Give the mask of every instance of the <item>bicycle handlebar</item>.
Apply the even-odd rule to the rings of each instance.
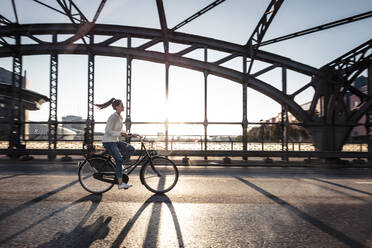
[[[138,137],[141,141],[144,141],[145,138],[146,137],[138,134],[129,134],[130,138],[134,137]]]

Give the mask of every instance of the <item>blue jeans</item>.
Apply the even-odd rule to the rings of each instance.
[[[130,156],[134,153],[135,149],[134,147],[124,142],[118,141],[120,142],[103,142],[103,146],[107,149],[108,153],[115,159],[116,165],[116,174],[117,178],[122,178],[122,165],[125,161],[129,160]]]

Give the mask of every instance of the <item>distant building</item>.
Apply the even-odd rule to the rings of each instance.
[[[84,119],[80,116],[71,115],[67,115],[62,117],[62,122],[67,122],[67,123],[63,123],[62,126],[65,129],[73,131],[75,134],[75,140],[83,140],[86,124],[85,125],[86,119]],[[70,122],[82,122],[80,123],[69,123]]]
[[[39,140],[48,140],[48,124],[29,124],[29,139],[30,141]],[[60,140],[74,140],[76,137],[77,133],[67,128],[61,127],[57,127],[57,139]]]
[[[368,94],[368,89],[367,78],[363,76],[359,76],[353,83],[352,86],[353,86],[358,89],[363,93]],[[350,110],[352,110],[358,107],[360,103],[361,103],[359,98],[355,95],[349,92],[346,96],[346,101],[348,106]],[[358,126],[353,128],[352,132],[351,132],[350,136],[354,138],[359,137],[366,136],[366,129],[364,125],[360,125]],[[362,115],[364,116],[360,119],[359,124],[365,124],[366,122],[366,115]]]
[[[84,123],[64,123],[61,125],[65,128],[66,128],[79,132],[79,131],[83,132],[86,125],[85,122],[86,122],[87,121],[80,116],[71,115],[67,115],[67,116],[62,117],[62,122],[84,122]]]
[[[281,113],[279,113],[274,117],[272,117],[264,121],[266,123],[277,123],[281,122]],[[310,109],[311,104],[311,100],[310,102],[307,102],[300,105],[305,111]],[[297,122],[297,120],[289,111],[288,113],[288,121],[291,123]],[[316,107],[316,111],[320,112],[320,105],[319,103]]]

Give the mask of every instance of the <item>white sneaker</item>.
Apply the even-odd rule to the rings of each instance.
[[[132,185],[124,183],[123,181],[119,186],[118,184],[118,188],[119,190],[122,189],[127,189],[131,187],[132,187]]]

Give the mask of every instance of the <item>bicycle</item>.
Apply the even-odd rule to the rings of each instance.
[[[160,194],[165,193],[174,188],[178,180],[179,174],[177,167],[173,161],[163,156],[158,156],[156,150],[149,151],[146,147],[144,142],[145,138],[138,135],[141,144],[141,148],[137,160],[127,163],[125,167],[123,164],[123,182],[128,183],[130,174],[136,169],[138,165],[141,165],[140,175],[139,173],[141,183],[151,192]],[[106,151],[102,154],[88,154],[83,162],[79,162],[79,166],[78,175],[81,186],[90,193],[99,194],[106,192],[112,188],[114,184],[118,184],[115,171],[116,166],[113,157]],[[132,139],[130,135],[128,139]]]

